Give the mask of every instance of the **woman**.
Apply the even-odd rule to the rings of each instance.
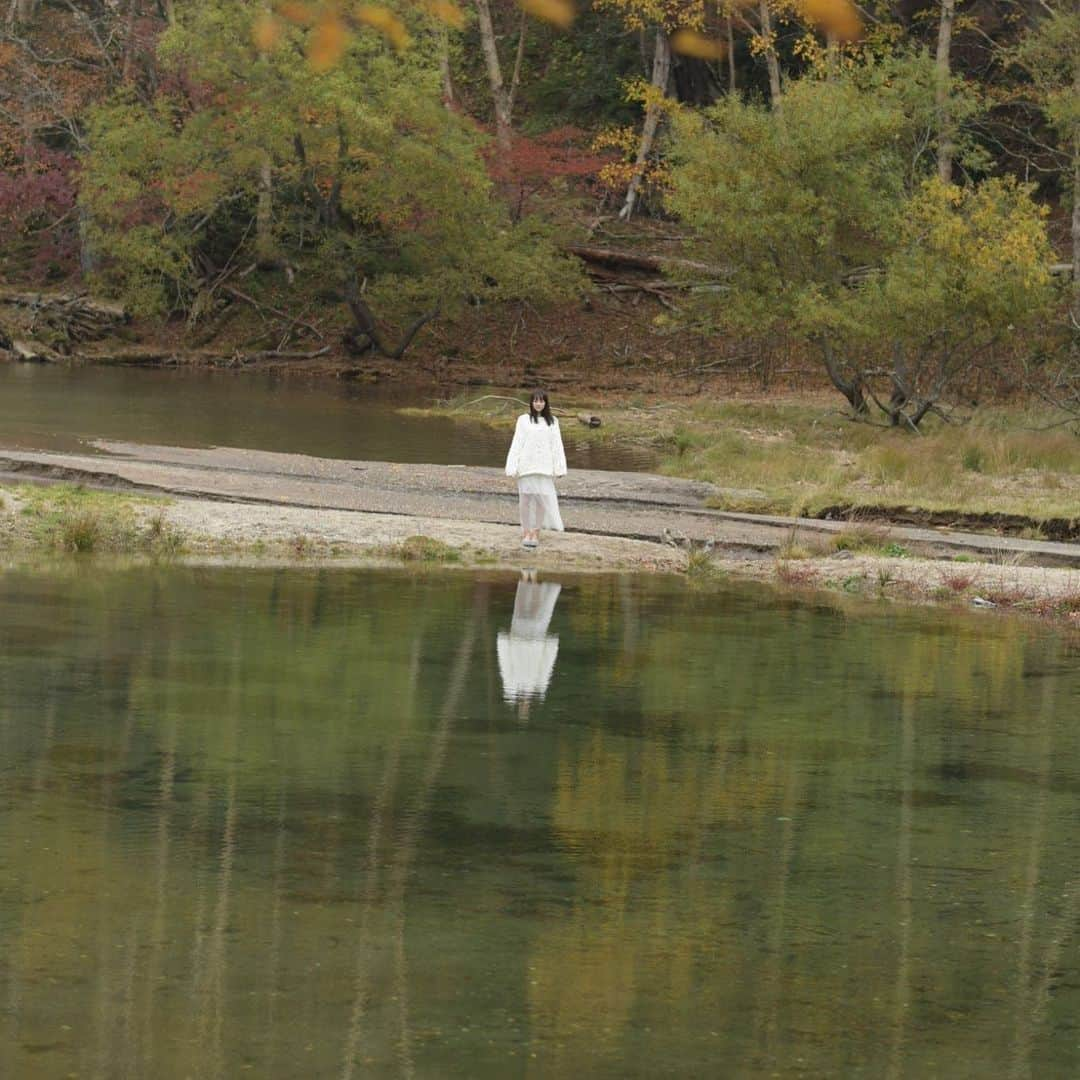
[[[532,394],[529,413],[519,416],[505,467],[506,475],[517,479],[519,496],[523,547],[534,548],[538,547],[541,528],[562,532],[564,528],[560,515],[553,477],[566,475],[567,467],[558,421],[552,416],[546,392],[538,389]]]

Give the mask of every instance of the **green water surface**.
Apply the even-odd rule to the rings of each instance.
[[[1073,1077],[1080,1074],[1080,722],[1080,654],[1076,641],[1018,621],[895,609],[812,606],[755,587],[698,593],[671,579],[565,577],[557,594],[531,592],[508,574],[148,568],[109,571],[76,565],[0,577],[0,1075],[6,1078],[359,1077]]]

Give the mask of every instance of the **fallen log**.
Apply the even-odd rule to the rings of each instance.
[[[681,269],[692,270],[722,277],[728,276],[729,272],[723,268],[676,256],[658,255],[576,245],[568,245],[563,249],[588,263],[660,273],[672,269]]]
[[[36,362],[41,363],[56,362],[62,359],[61,355],[48,347],[36,342],[12,338],[8,349],[17,360],[24,362]]]
[[[266,360],[307,360],[325,356],[331,352],[331,345],[326,345],[318,349],[309,351],[268,349],[248,352],[199,349],[170,349],[158,347],[131,348],[112,352],[81,353],[64,359],[93,364],[124,366],[196,366],[203,365],[235,367]]]
[[[83,294],[75,293],[55,293],[26,291],[0,288],[0,303],[45,310],[51,307],[67,309],[69,313],[86,316],[92,319],[127,323],[131,318],[122,305],[94,299]]]

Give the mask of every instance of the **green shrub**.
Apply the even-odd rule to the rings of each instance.
[[[968,445],[963,449],[961,457],[961,463],[964,470],[972,472],[981,473],[984,471],[985,463],[985,455],[983,449],[977,445]]]

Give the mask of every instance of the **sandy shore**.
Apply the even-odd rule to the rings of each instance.
[[[252,553],[262,548],[278,554],[298,554],[306,558],[362,559],[394,554],[396,549],[413,537],[427,537],[457,552],[462,562],[484,565],[526,565],[549,569],[662,571],[681,572],[686,568],[687,554],[673,547],[628,538],[577,533],[547,534],[538,550],[522,550],[519,530],[516,526],[396,514],[229,503],[208,500],[178,499],[164,510],[167,521],[188,537],[188,549],[195,553]]]
[[[7,487],[6,527],[24,551],[34,550],[33,531],[19,525],[20,505],[12,485],[64,481],[92,490],[109,490],[146,521],[155,516],[176,535],[183,558],[252,562],[332,560],[338,563],[384,561],[511,568],[526,566],[552,571],[622,571],[686,573],[701,582],[730,577],[770,582],[786,589],[825,589],[850,595],[1024,612],[1080,626],[1080,545],[904,526],[865,528],[849,522],[728,513],[710,508],[710,485],[645,474],[579,471],[559,485],[567,533],[546,535],[538,551],[521,549],[513,484],[497,469],[344,461],[253,451],[97,443],[99,453],[76,455],[0,449],[0,481]]]

